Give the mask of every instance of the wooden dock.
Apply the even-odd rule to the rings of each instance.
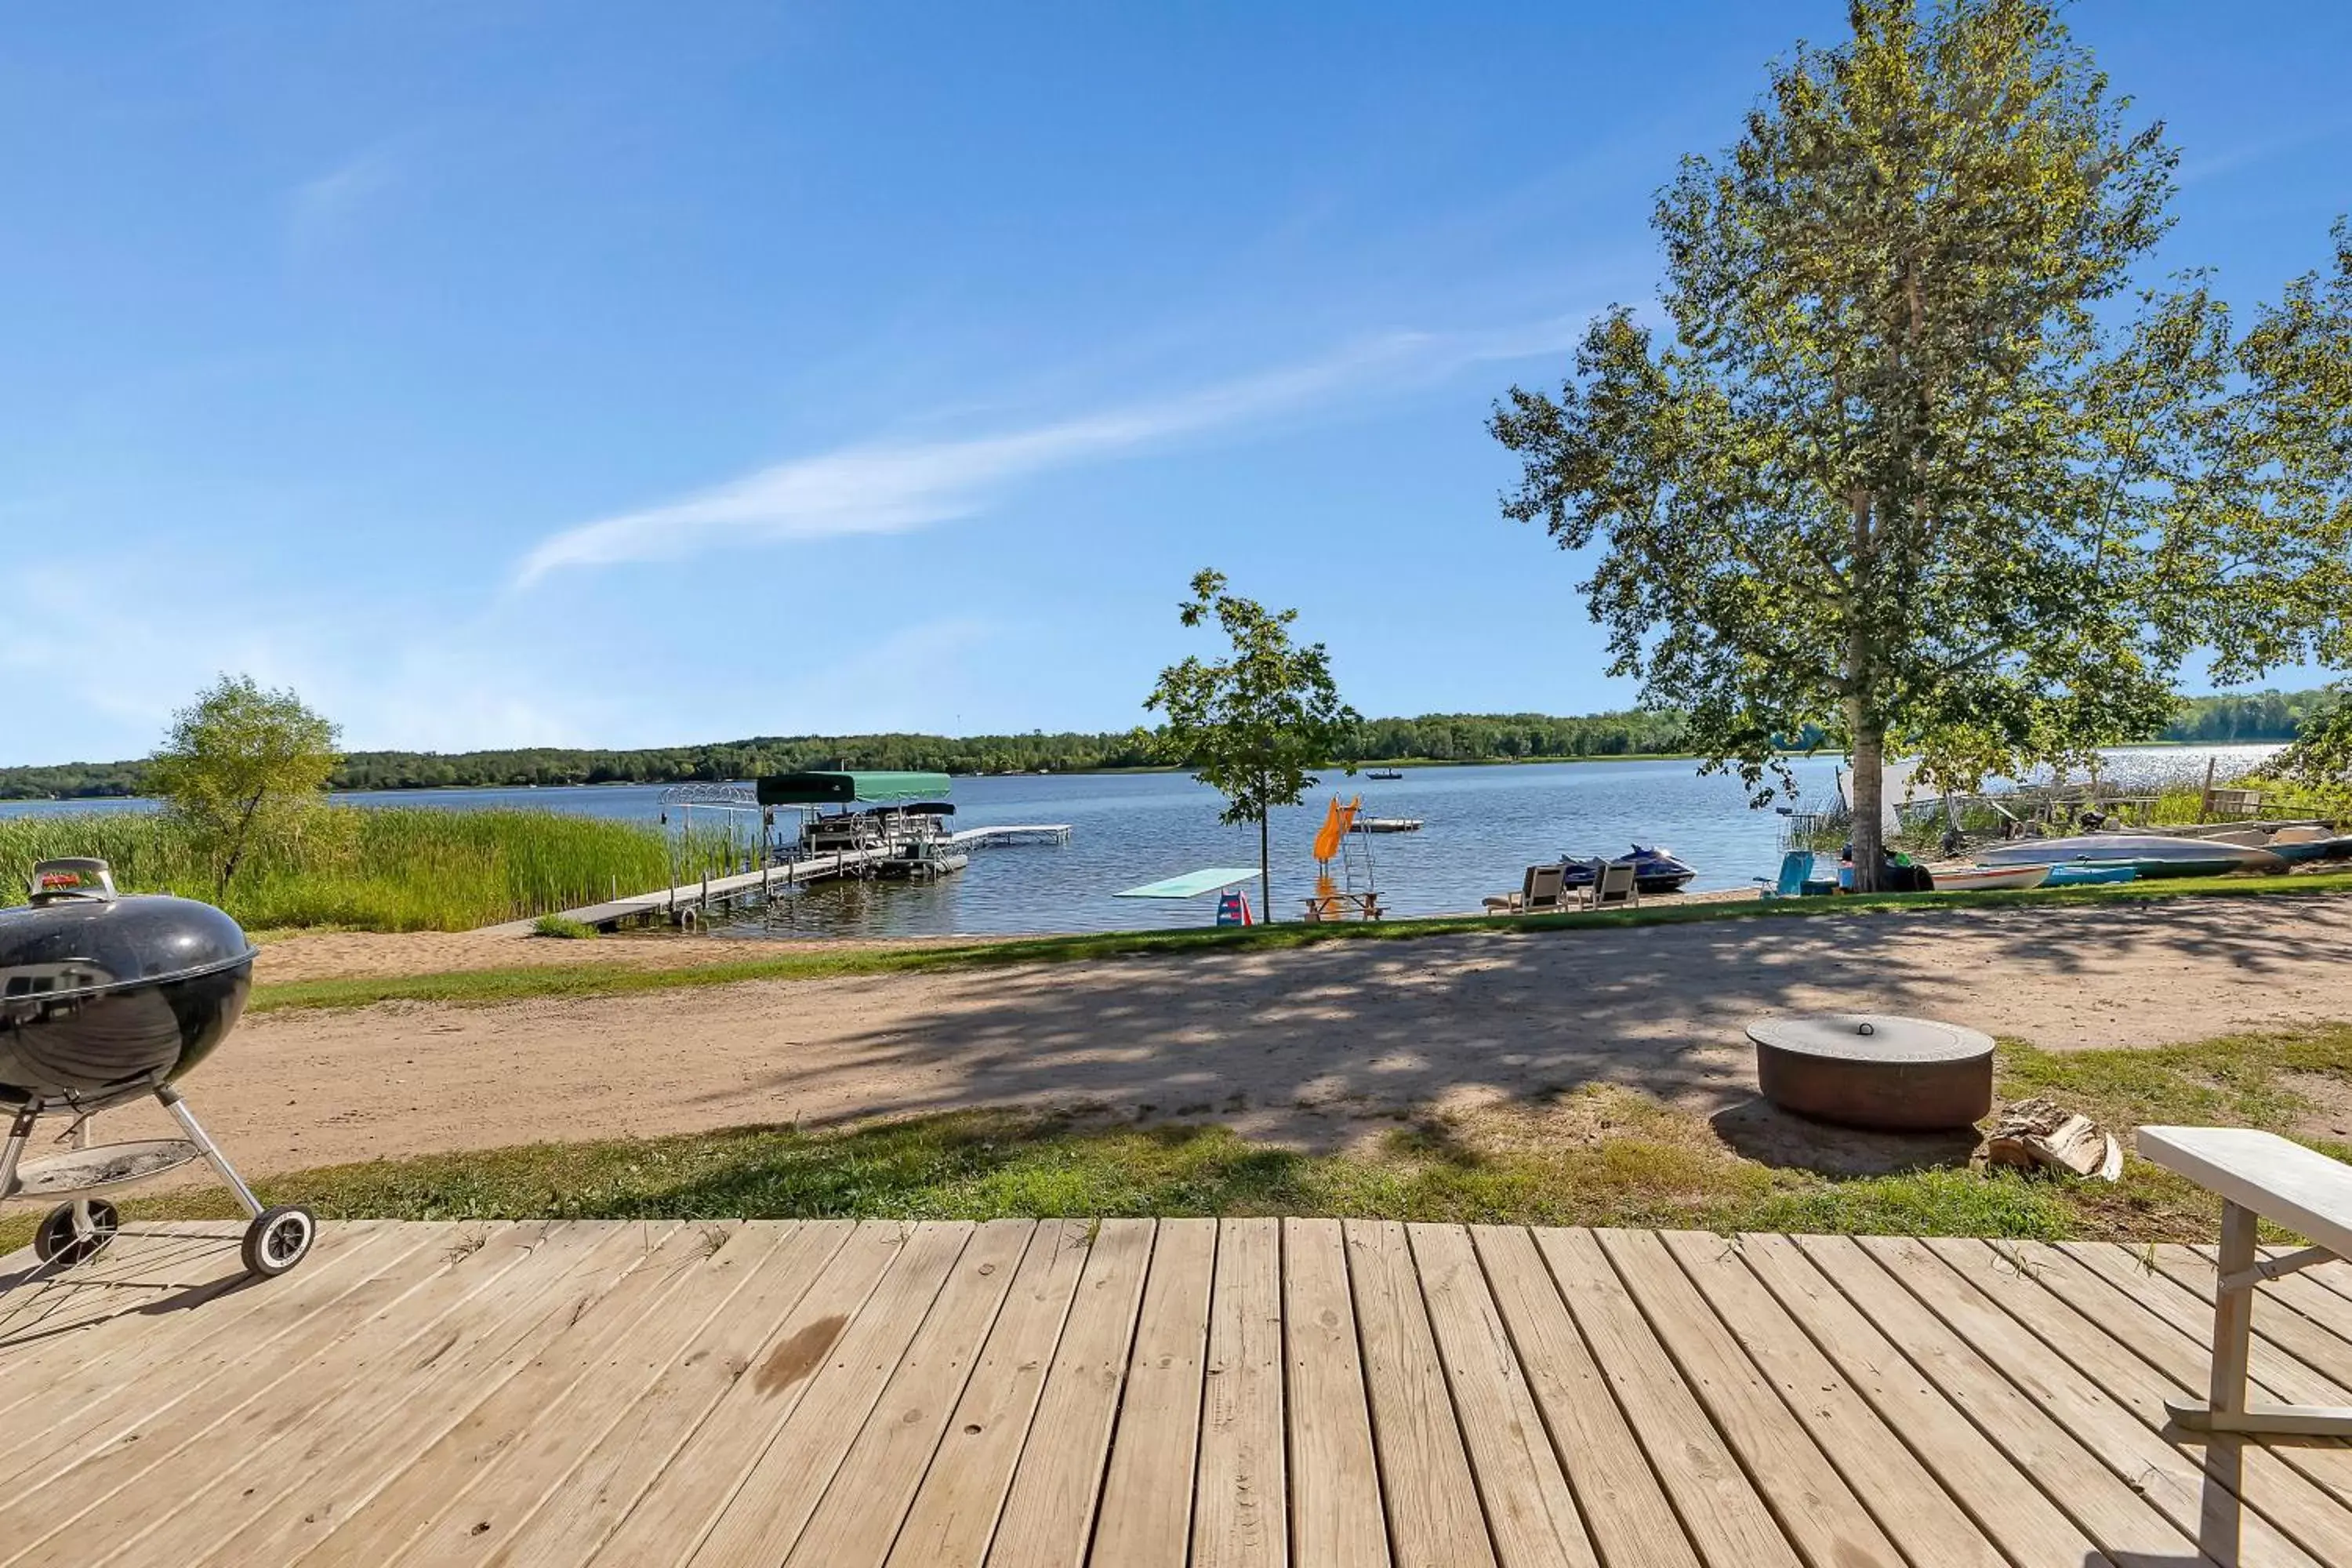
[[[2211,1265],[2192,1249],[1423,1226],[1295,1219],[1076,1222],[334,1224],[295,1274],[237,1286],[235,1226],[137,1226],[79,1272],[0,1279],[0,1559],[18,1564],[737,1564],[1181,1568],[1572,1564],[1579,1568],[2117,1568],[2352,1563],[2352,1447],[2168,1436],[2161,1399],[2203,1387]],[[2272,1398],[2337,1403],[2352,1389],[2352,1271],[2334,1263],[2263,1290],[2252,1374]]]
[[[803,856],[763,868],[561,911],[562,917],[604,931],[641,921],[672,919],[680,910],[695,911],[766,892],[773,888],[852,877],[888,857],[888,850],[877,848]],[[961,849],[1028,843],[1066,843],[1073,830],[1067,824],[981,826],[948,835],[949,846]],[[504,922],[484,929],[491,934],[530,934],[536,918]]]

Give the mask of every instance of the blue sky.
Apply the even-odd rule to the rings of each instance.
[[[1496,509],[1512,468],[1481,422],[1511,382],[1553,383],[1591,312],[1654,288],[1647,202],[1679,154],[1727,144],[1775,53],[1840,33],[1842,5],[611,5],[401,3],[16,9],[0,21],[0,289],[10,324],[0,363],[1,763],[141,754],[191,691],[223,669],[299,688],[360,747],[662,743],[774,732],[1126,727],[1159,668],[1192,646],[1173,615],[1190,573],[1212,563],[1328,644],[1346,693],[1364,711],[1585,710],[1622,703],[1573,589],[1578,565]],[[2251,300],[2320,261],[2328,221],[2352,204],[2352,7],[2087,0],[2072,17],[2119,88],[2169,124],[2186,159],[2168,262],[2218,265],[2226,290]]]

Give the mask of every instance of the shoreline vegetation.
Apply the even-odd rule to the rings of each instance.
[[[387,931],[462,931],[573,908],[731,868],[747,847],[721,833],[669,834],[651,825],[554,812],[498,808],[457,812],[419,807],[362,807],[329,805],[309,815],[299,835],[257,847],[221,895],[203,847],[184,823],[165,813],[47,814],[0,818],[0,907],[22,901],[32,865],[44,858],[92,855],[107,860],[124,891],[167,892],[220,904],[247,929],[346,928]]]
[[[906,769],[961,774],[1169,771],[1139,732],[951,737],[910,733],[840,737],[765,737],[681,747],[620,750],[537,748],[443,753],[390,751],[353,752],[343,756],[329,780],[334,791],[709,782],[809,768]],[[1631,710],[1567,717],[1533,714],[1442,714],[1366,720],[1359,727],[1358,766],[1691,758],[1681,720],[1675,714]],[[2148,743],[2215,744],[2294,740],[2299,723],[2325,704],[2326,691],[2221,695],[2183,699],[2173,721]],[[100,799],[142,795],[148,791],[148,761],[0,767],[0,800]],[[1808,736],[1790,750],[1806,751]]]
[[[1971,1167],[1968,1135],[1835,1169],[1774,1163],[1745,1154],[1715,1121],[1626,1086],[1592,1082],[1499,1110],[1417,1116],[1343,1152],[1308,1152],[1209,1122],[980,1109],[809,1130],[782,1124],[657,1137],[538,1144],[299,1170],[255,1183],[265,1203],[300,1203],[326,1219],[490,1220],[500,1219],[941,1218],[1305,1215],[1446,1222],[1661,1226],[1707,1230],[1965,1236],[2062,1240],[2211,1242],[2218,1233],[2218,1203],[2190,1182],[2131,1157],[2118,1184]],[[2332,1135],[2330,1104],[2352,1089],[2352,1025],[2331,1023],[2286,1033],[2238,1034],[2181,1046],[2054,1052],[2004,1039],[1997,1051],[1998,1099],[2049,1096],[2121,1131],[2151,1121],[2253,1126],[2288,1132],[2340,1159],[2352,1148]],[[128,1215],[143,1219],[236,1218],[227,1192],[203,1187],[131,1201]],[[35,1216],[0,1220],[0,1247],[24,1243]]]

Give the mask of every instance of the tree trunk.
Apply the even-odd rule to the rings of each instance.
[[[1260,821],[1261,832],[1261,885],[1262,900],[1261,921],[1271,923],[1275,917],[1270,888],[1269,812],[1262,811]]]
[[[1883,810],[1884,724],[1874,717],[1863,713],[1859,702],[1849,702],[1853,730],[1851,840],[1853,857],[1855,889],[1860,892],[1880,891],[1884,851]]]

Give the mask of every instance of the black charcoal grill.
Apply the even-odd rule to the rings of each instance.
[[[119,896],[102,859],[58,859],[37,864],[27,907],[0,910],[0,1110],[14,1116],[0,1158],[0,1199],[71,1197],[48,1213],[37,1232],[34,1247],[40,1261],[68,1266],[94,1258],[112,1239],[121,1219],[113,1203],[89,1194],[124,1188],[205,1158],[252,1216],[242,1245],[244,1262],[252,1273],[274,1277],[298,1265],[315,1239],[315,1221],[306,1209],[262,1206],[185,1104],[174,1082],[204,1059],[236,1024],[247,998],[256,951],[234,919],[208,904],[168,896]],[[179,1122],[186,1138],[90,1146],[88,1125],[98,1110],[150,1095]],[[70,1114],[70,1152],[19,1163],[41,1116]]]

